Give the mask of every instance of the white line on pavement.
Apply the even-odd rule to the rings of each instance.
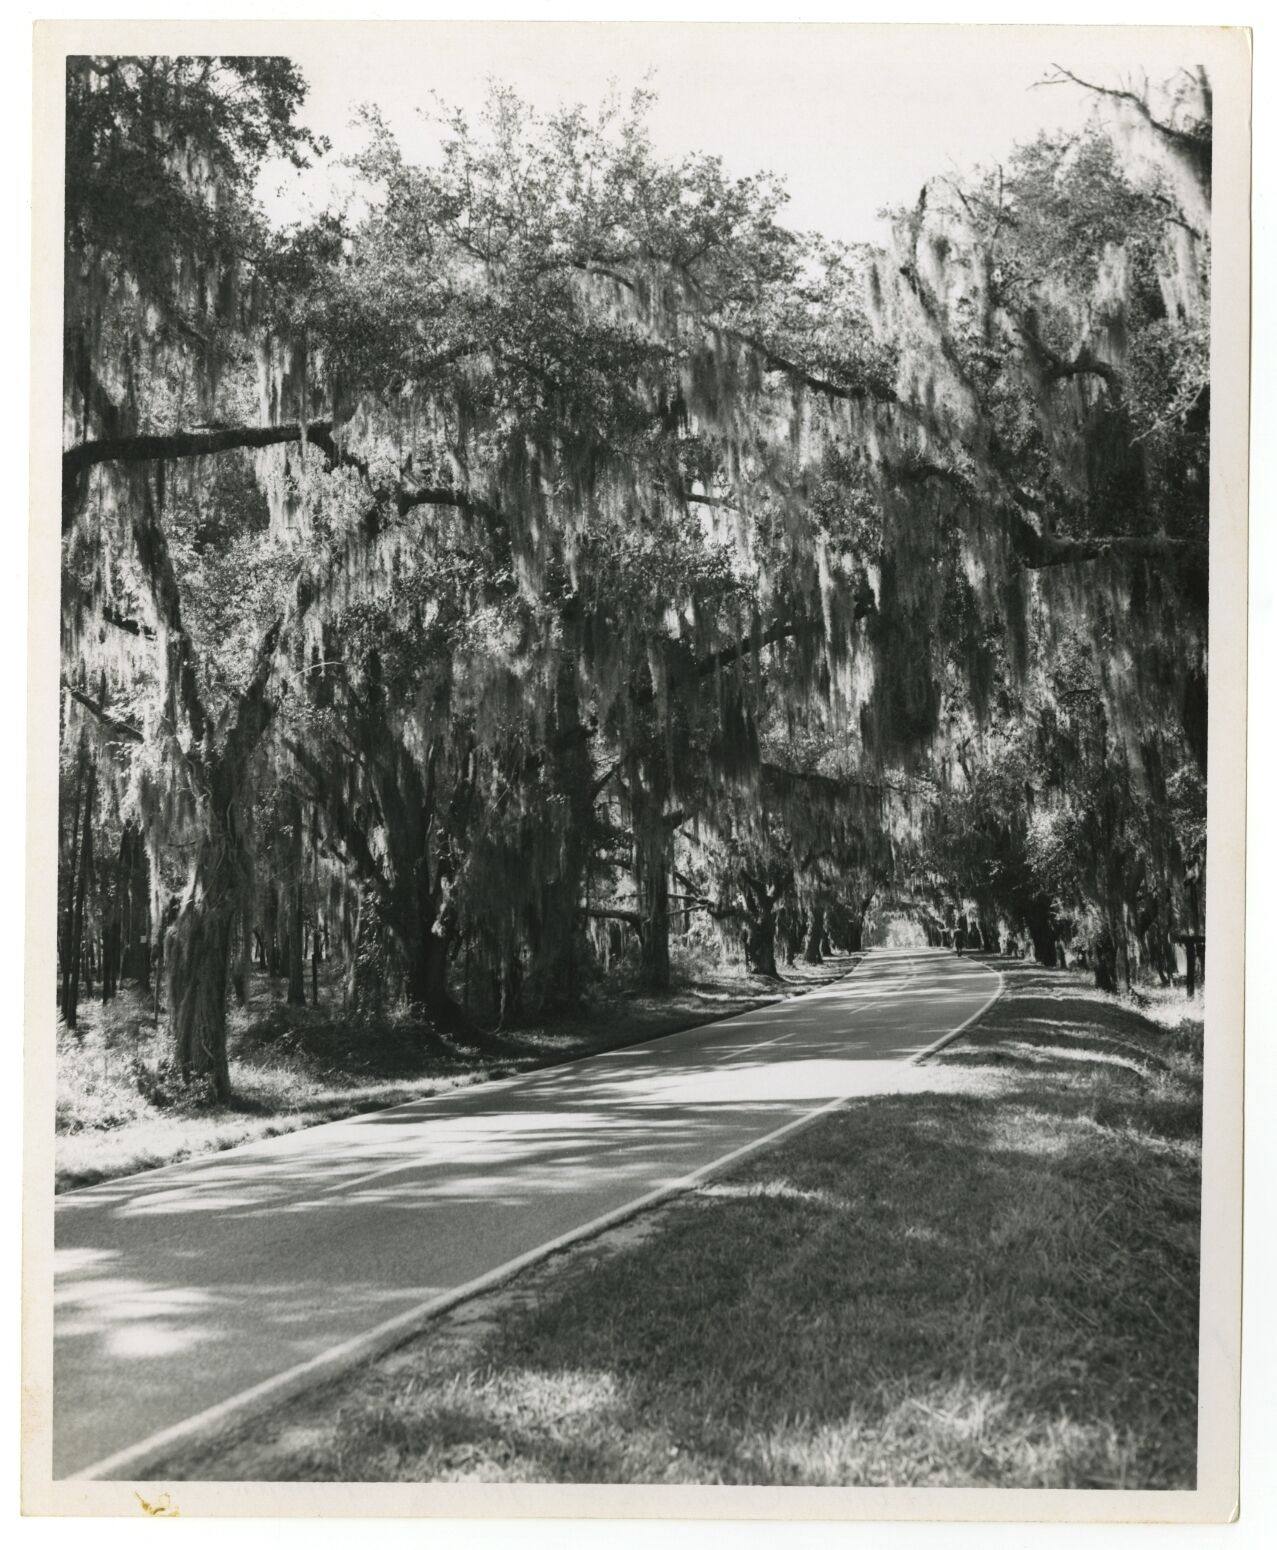
[[[703,1179],[742,1158],[767,1147],[849,1102],[853,1094],[842,1094],[686,1174],[550,1240],[453,1289],[419,1303],[375,1327],[104,1458],[67,1477],[73,1480],[118,1479],[120,1470],[132,1471],[125,1479],[139,1479],[148,1466],[158,1464],[180,1444],[206,1440],[233,1425],[244,1422],[292,1396],[342,1374],[412,1337],[443,1312],[505,1281],[556,1252],[591,1237],[659,1203],[691,1189]],[[912,1058],[916,1064],[956,1038],[994,1002],[1003,990],[1003,976],[995,970],[998,985],[993,995],[958,1028]]]
[[[986,1012],[1003,993],[1005,986],[1005,980],[1001,971],[981,962],[978,967],[994,974],[997,982],[995,990],[982,1006],[962,1023],[959,1027],[946,1034],[913,1057],[910,1063],[918,1065],[957,1039],[966,1029]]]

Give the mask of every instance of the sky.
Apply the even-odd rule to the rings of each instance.
[[[1090,95],[1072,85],[1033,89],[1055,62],[1095,82],[1161,81],[1195,60],[1193,34],[1179,28],[878,27],[823,24],[607,23],[395,22],[345,27],[292,26],[287,49],[311,85],[303,118],[332,140],[334,156],[354,149],[361,133],[350,124],[358,103],[375,103],[396,132],[410,160],[428,157],[436,134],[418,112],[437,92],[445,103],[473,111],[481,107],[489,78],[511,85],[541,110],[579,101],[596,105],[613,81],[623,94],[647,81],[659,97],[650,122],[658,148],[674,156],[693,149],[719,153],[732,174],[769,170],[784,175],[791,194],[786,223],[851,241],[883,238],[878,212],[885,205],[912,203],[927,177],[995,160],[1042,129],[1079,126],[1092,110]],[[277,219],[288,219],[325,200],[328,174],[301,176],[274,165],[262,181],[263,200]]]

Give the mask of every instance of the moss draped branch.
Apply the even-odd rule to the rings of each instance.
[[[1027,521],[1016,525],[1014,538],[1023,568],[1035,570],[1112,558],[1138,559],[1157,561],[1184,559],[1205,562],[1208,552],[1206,540],[1182,539],[1159,533],[1102,535],[1083,538],[1071,538],[1040,534]]]
[[[785,375],[792,381],[830,397],[855,402],[869,400],[885,403],[899,403],[898,397],[891,388],[878,384],[843,384],[816,375],[770,346],[756,336],[727,325],[715,325],[707,324],[723,337],[754,352],[766,369]],[[584,273],[612,281],[634,294],[638,294],[640,288],[635,281],[615,268],[582,259],[572,266]],[[704,321],[703,313],[684,311],[678,315]]]
[[[105,730],[126,741],[138,744],[144,743],[144,735],[140,727],[135,724],[113,716],[101,703],[73,686],[67,686],[70,697],[91,713]]]
[[[1179,128],[1158,118],[1152,111],[1144,97],[1129,89],[1103,86],[1086,80],[1058,64],[1052,64],[1055,74],[1035,84],[1042,86],[1070,83],[1094,94],[1126,104],[1134,110],[1155,133],[1173,147],[1189,157],[1205,183],[1209,178],[1211,169],[1211,144],[1209,135]]]
[[[298,422],[275,426],[231,426],[178,431],[162,435],[115,436],[81,442],[62,453],[62,529],[64,533],[73,525],[83,497],[83,478],[90,468],[107,462],[127,466],[213,455],[230,450],[259,449],[288,442],[309,441],[332,459],[337,457],[331,420],[304,423]]]

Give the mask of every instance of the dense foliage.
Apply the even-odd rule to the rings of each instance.
[[[82,977],[166,977],[177,1061],[226,1093],[226,1001],[254,960],[306,999],[305,959],[345,963],[348,1016],[378,1015],[400,997],[463,1037],[576,1000],[620,957],[653,989],[669,985],[672,942],[711,941],[773,975],[780,955],[858,945],[871,911],[910,911],[931,938],[1087,954],[1101,981],[1175,969],[1174,936],[1201,933],[1205,749],[1210,91],[1194,76],[1156,102],[1098,90],[1096,122],[1081,136],[1039,138],[995,169],[929,182],[882,251],[789,231],[777,179],[731,177],[713,155],[661,159],[646,132],[646,97],[542,117],[501,89],[478,121],[447,117],[434,161],[414,166],[370,110],[359,207],[280,234],[252,202],[262,159],[325,154],[295,122],[305,85],[286,59],[73,59],[68,72],[61,897],[62,1012],[73,1026]]]

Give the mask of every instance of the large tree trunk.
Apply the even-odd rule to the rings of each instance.
[[[451,996],[448,982],[456,922],[446,915],[447,890],[435,849],[434,760],[423,783],[417,766],[401,745],[395,747],[398,775],[393,789],[397,801],[388,801],[389,784],[382,786],[382,807],[400,815],[396,822],[388,824],[388,841],[397,848],[395,871],[405,882],[392,893],[392,913],[385,916],[402,951],[405,969],[405,993],[409,1002],[418,1007],[437,1030],[464,1033],[473,1043],[476,1030],[462,1007]]]
[[[1000,954],[1002,950],[1002,943],[996,921],[982,910],[978,918],[978,925],[983,951],[993,954]]]
[[[349,851],[361,889],[359,939],[351,988],[357,1004],[381,1003],[382,993],[374,978],[388,974],[391,955],[402,965],[405,996],[437,1028],[464,1032],[472,1043],[476,1033],[467,1015],[448,990],[448,971],[458,926],[448,904],[450,831],[444,824],[464,829],[466,809],[474,794],[474,775],[458,775],[451,790],[439,788],[448,766],[457,767],[456,749],[446,761],[442,741],[430,743],[423,768],[386,715],[380,694],[373,693],[353,711],[352,731],[364,752],[379,815],[381,856],[372,846],[365,820],[325,761],[298,743],[288,745],[308,777],[312,795]],[[385,952],[392,940],[396,953]]]
[[[1128,926],[1125,909],[1120,914],[1120,929],[1117,935],[1118,953],[1118,963],[1125,989],[1129,993],[1132,987],[1133,969],[1130,932]]]
[[[407,965],[406,996],[411,1003],[418,1005],[434,1019],[442,1017],[445,1022],[450,1022],[454,1011],[459,1012],[449,993],[448,986],[449,953],[447,941],[428,929],[422,933],[418,948]]]
[[[769,890],[766,881],[760,881],[748,873],[743,873],[741,879],[747,914],[744,948],[747,967],[755,974],[777,980],[781,978],[776,963],[775,948],[776,926],[776,905],[783,893],[781,885]]]
[[[1111,931],[1106,930],[1095,940],[1093,948],[1094,960],[1093,968],[1095,988],[1108,992],[1117,992],[1117,967],[1118,959],[1117,946]]]
[[[665,814],[663,797],[644,788],[641,772],[636,762],[631,771],[630,801],[633,832],[633,865],[639,922],[640,950],[639,983],[644,989],[658,993],[668,992],[671,981],[669,891],[670,873],[673,860],[673,826],[678,821]]]
[[[777,939],[782,959],[787,967],[792,967],[799,947],[802,943],[802,928],[801,917],[796,917],[791,909],[784,909],[778,913],[777,928]]]
[[[1141,953],[1157,974],[1163,988],[1172,985],[1176,969],[1175,952],[1168,933],[1168,923],[1173,916],[1170,898],[1164,896],[1159,902],[1159,908],[1148,907],[1141,913],[1136,926]]]
[[[354,944],[347,979],[346,998],[348,1006],[360,1016],[381,1019],[389,998],[387,948],[387,934],[372,888],[365,885],[360,892]]]
[[[825,955],[822,949],[827,945],[825,929],[825,919],[824,910],[820,908],[812,908],[804,956],[804,962],[815,966],[822,962]]]
[[[549,790],[562,798],[558,819],[560,840],[556,868],[538,887],[529,922],[530,961],[523,994],[533,1012],[571,1004],[576,998],[576,973],[579,961],[580,909],[583,882],[590,855],[594,800],[594,778],[588,740],[581,735],[575,661],[565,652],[556,679],[554,729],[549,737],[545,772]]]
[[[635,844],[635,871],[640,921],[640,983],[646,989],[660,993],[668,991],[671,983],[671,965],[669,939],[669,895],[670,835],[658,819]]]
[[[223,829],[202,841],[193,874],[167,938],[169,1014],[177,1062],[184,1078],[209,1077],[219,1102],[230,1097],[226,1025],[226,1000],[232,945],[241,902],[241,859],[236,835],[229,829]]]
[[[419,1008],[435,1030],[464,1036],[467,1043],[480,1048],[497,1047],[495,1043],[479,1032],[465,1010],[452,996],[449,986],[449,975],[454,937],[451,932],[441,934],[434,928],[438,917],[434,916],[425,925],[415,942],[413,951],[406,955],[405,995],[410,1003]],[[507,1010],[513,1015],[515,1008],[504,1005],[508,998],[518,994],[518,987],[501,986],[502,1021]]]
[[[1059,958],[1050,898],[1044,895],[1034,899],[1025,913],[1025,921],[1037,961],[1045,967],[1054,968],[1058,966]]]
[[[758,917],[750,920],[747,929],[746,953],[748,962],[754,973],[763,977],[777,980],[781,978],[776,962],[775,949],[775,914],[770,908],[765,908]]]
[[[234,737],[220,759],[208,770],[209,788],[205,834],[199,846],[193,871],[166,943],[169,1015],[177,1062],[184,1078],[209,1077],[219,1102],[230,1098],[227,1040],[226,1003],[232,957],[242,910],[249,895],[250,866],[239,814],[243,774],[237,756],[242,751]]]
[[[455,919],[445,914],[447,895],[445,881],[433,865],[431,848],[434,831],[430,823],[425,823],[410,836],[406,831],[402,839],[413,846],[415,887],[403,890],[396,896],[400,914],[390,921],[405,961],[405,993],[410,1003],[419,1007],[437,1030],[464,1034],[471,1043],[479,1042],[477,1031],[461,1005],[450,995],[449,972],[456,935]]]
[[[671,981],[669,888],[673,862],[673,835],[683,815],[666,812],[670,777],[664,753],[656,752],[642,758],[631,754],[627,766],[628,788],[622,785],[627,801],[633,837],[632,860],[636,896],[640,945],[639,984],[643,989],[661,994],[669,990]]]

